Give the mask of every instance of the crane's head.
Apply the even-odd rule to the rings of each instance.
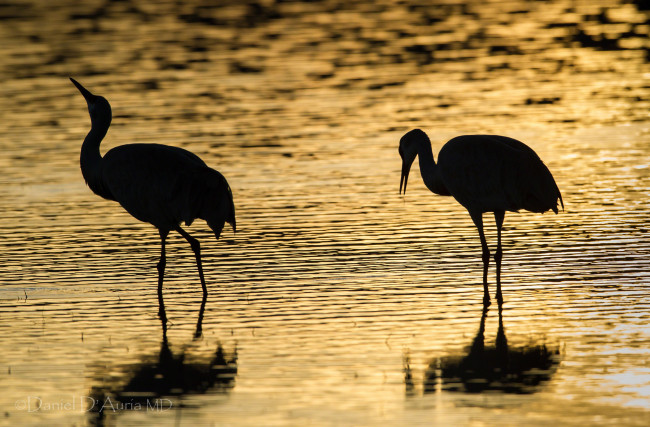
[[[428,141],[428,138],[424,132],[419,129],[414,129],[405,134],[400,140],[399,151],[400,156],[402,159],[402,170],[400,184],[400,195],[402,192],[402,187],[405,195],[408,178],[411,166],[417,155],[418,151],[418,145],[423,138]]]
[[[102,123],[107,126],[110,125],[112,117],[112,113],[110,105],[104,97],[94,95],[74,79],[70,78],[71,82],[74,84],[84,97],[87,103],[90,116],[93,124],[97,123],[98,124]]]

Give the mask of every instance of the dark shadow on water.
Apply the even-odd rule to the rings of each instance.
[[[423,388],[424,394],[442,391],[472,393],[493,392],[529,394],[539,391],[544,384],[551,379],[557,368],[561,359],[559,346],[552,347],[544,343],[529,343],[525,345],[513,345],[508,343],[503,322],[502,307],[499,305],[499,325],[494,345],[485,345],[485,325],[489,307],[483,308],[479,329],[473,341],[462,354],[446,356],[432,360],[424,373]],[[404,366],[406,395],[416,395],[409,357],[405,355]]]
[[[212,394],[226,394],[234,388],[237,371],[237,348],[227,354],[219,342],[216,350],[207,357],[192,353],[191,345],[202,337],[202,324],[206,301],[204,294],[193,339],[180,350],[175,353],[170,346],[167,336],[167,322],[162,320],[162,338],[159,350],[152,354],[141,357],[141,361],[118,369],[106,365],[93,380],[93,384],[85,400],[89,424],[101,426],[113,424],[115,417],[124,411],[155,412],[164,412],[188,406],[188,402],[182,399],[191,395]]]

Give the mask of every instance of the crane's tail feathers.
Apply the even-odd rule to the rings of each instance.
[[[225,223],[225,222],[217,224],[210,222],[208,222],[208,226],[212,229],[214,234],[215,234],[216,239],[219,239],[224,227]],[[236,232],[236,226],[233,221],[233,223],[229,224],[232,226],[233,232]]]
[[[222,231],[224,227],[224,223],[218,223],[216,224],[209,221],[208,220],[208,225],[213,231],[217,240],[219,239]]]
[[[557,185],[554,181],[553,183],[555,184],[555,188],[557,192],[553,203],[553,207],[552,209],[556,215],[559,212],[557,204],[558,198],[563,211],[565,210],[562,197],[559,189]]]
[[[224,180],[226,183],[229,199],[230,214],[226,220],[231,226],[234,234],[235,232],[236,234],[236,224],[235,209],[233,197],[232,192],[227,182],[224,177]]]

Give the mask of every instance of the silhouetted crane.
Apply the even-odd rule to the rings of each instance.
[[[447,142],[440,150],[437,164],[435,163],[429,138],[421,129],[414,129],[405,134],[400,141],[399,153],[402,159],[402,174],[400,184],[400,195],[403,189],[405,194],[410,168],[415,158],[419,155],[420,171],[426,187],[435,194],[454,197],[469,213],[478,230],[482,247],[484,298],[484,304],[490,304],[487,280],[487,274],[490,253],[484,236],[482,214],[486,212],[494,212],[498,235],[498,246],[494,257],[497,264],[497,287],[496,298],[500,305],[503,301],[500,280],[502,254],[501,233],[505,211],[517,211],[521,209],[541,213],[551,209],[558,214],[557,202],[558,198],[564,209],[560,192],[549,170],[535,152],[523,143],[508,137],[493,135],[467,135],[456,137]]]
[[[102,158],[99,148],[112,120],[111,106],[104,97],[94,95],[71,77],[72,82],[86,99],[91,120],[91,128],[82,145],[80,159],[81,170],[87,184],[94,193],[106,199],[116,201],[128,212],[138,220],[150,223],[158,228],[161,239],[161,254],[158,266],[158,293],[161,317],[165,316],[162,295],[162,287],[166,262],[165,249],[166,237],[171,230],[175,230],[189,242],[194,252],[205,299],[207,289],[202,268],[199,242],[180,227],[182,221],[188,226],[197,218],[204,219],[218,239],[227,221],[236,231],[235,210],[231,190],[225,178],[217,171],[208,167],[198,156],[181,148],[157,144],[131,144],[119,146],[109,150]]]

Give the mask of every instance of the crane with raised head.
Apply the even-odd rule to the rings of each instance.
[[[535,152],[522,142],[509,137],[494,135],[462,135],[449,140],[440,150],[437,164],[434,159],[430,141],[426,133],[418,128],[406,133],[400,140],[399,151],[402,161],[400,192],[405,194],[410,169],[415,158],[419,157],[420,172],[426,187],[435,194],[454,197],[469,213],[478,231],[482,248],[484,299],[485,306],[490,304],[487,277],[490,254],[484,233],[482,215],[487,212],[493,212],[497,227],[497,248],[495,253],[497,290],[496,297],[499,304],[503,302],[500,279],[502,254],[501,237],[502,227],[506,211],[516,212],[522,209],[533,212],[540,213],[551,210],[558,214],[557,200],[564,207],[560,191],[550,171]]]
[[[197,218],[205,220],[218,240],[226,222],[236,231],[235,210],[231,189],[223,175],[210,167],[196,155],[181,148],[167,145],[138,143],[118,146],[110,150],[102,157],[100,153],[100,144],[108,131],[112,118],[111,106],[105,98],[93,94],[74,79],[69,78],[86,100],[91,120],[91,128],[81,147],[80,164],[83,176],[90,189],[96,194],[106,199],[116,201],[129,213],[138,220],[150,223],[158,229],[161,240],[161,256],[157,265],[158,275],[158,294],[161,318],[165,316],[162,294],[163,281],[166,262],[165,241],[170,231],[175,230],[188,241],[194,253],[204,296],[208,295],[203,273],[199,241],[180,227],[182,221],[188,226]]]

